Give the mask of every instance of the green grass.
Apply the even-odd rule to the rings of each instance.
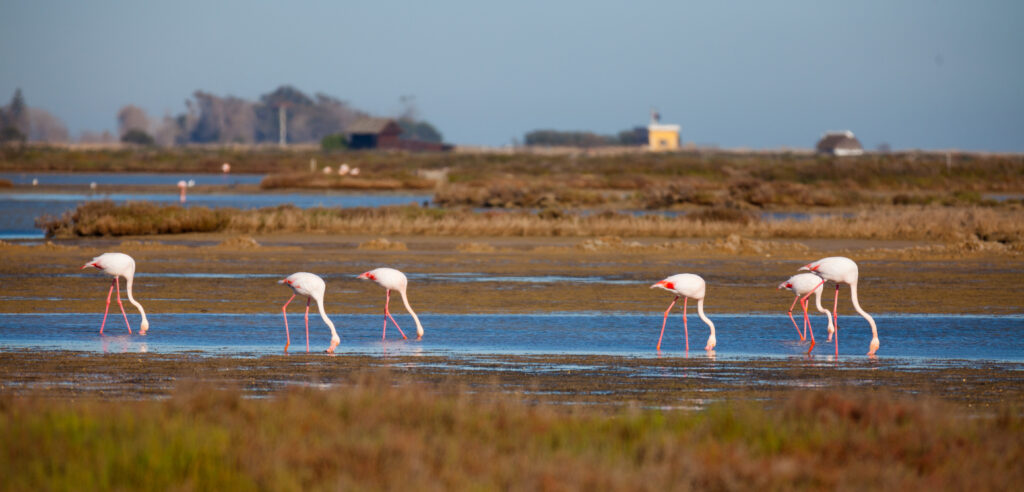
[[[35,397],[0,396],[1,490],[187,489],[248,490],[427,489],[506,489],[529,490],[604,489],[652,490],[677,489],[912,489],[1007,490],[1024,481],[1024,423],[1018,409],[1007,407],[985,415],[965,415],[962,408],[929,399],[910,400],[882,393],[804,392],[773,400],[773,404],[730,402],[714,404],[701,412],[536,405],[517,395],[475,395],[467,388],[410,383],[381,373],[359,376],[353,384],[328,390],[295,389],[264,399],[246,399],[237,391],[185,385],[166,401],[59,400]]]

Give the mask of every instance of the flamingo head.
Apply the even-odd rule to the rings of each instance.
[[[780,283],[778,287],[776,288],[779,290],[785,289],[789,289],[791,290],[793,288],[792,283],[787,281],[787,282]]]
[[[373,280],[377,280],[372,272],[366,272],[357,277],[358,279]]]
[[[285,285],[292,286],[292,282],[288,279],[287,278],[278,281],[279,284],[283,284]]]
[[[662,280],[650,286],[650,288],[661,288],[666,290],[670,290],[674,289],[674,284],[665,280]]]
[[[81,267],[81,269],[85,269],[89,267],[93,267],[98,269],[102,268],[95,262],[89,262],[87,263]]]

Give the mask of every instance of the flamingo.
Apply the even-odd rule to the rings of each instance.
[[[808,354],[813,350],[815,343],[813,332],[809,319],[807,307],[807,299],[801,297],[811,293],[815,295],[816,306],[819,312],[826,314],[828,322],[829,341],[831,341],[834,329],[831,313],[821,305],[821,297],[823,289],[821,280],[818,276],[810,273],[801,273],[793,276],[783,283],[779,284],[778,289],[787,289],[795,292],[795,298],[789,309],[788,314],[802,341],[806,339],[808,330],[810,331],[811,341]],[[804,314],[804,331],[802,335],[792,314],[793,309],[799,300]]]
[[[396,269],[388,268],[378,268],[359,275],[357,278],[367,280],[371,280],[375,282],[386,289],[386,294],[384,328],[382,339],[386,339],[386,330],[388,318],[392,321],[401,334],[403,339],[407,339],[404,333],[389,312],[390,290],[398,290],[405,307],[415,322],[417,329],[417,341],[423,338],[424,331],[420,321],[408,302],[407,293],[408,281],[406,275]]]
[[[686,338],[686,351],[689,351],[687,319],[686,315],[688,298],[693,298],[698,301],[697,306],[698,316],[710,327],[710,335],[704,350],[711,351],[716,346],[715,327],[711,320],[704,313],[703,307],[706,289],[705,281],[698,275],[686,273],[671,276],[652,285],[651,288],[660,288],[677,295],[665,312],[662,329],[657,348],[659,352],[668,315],[680,296],[684,298],[684,331]]]
[[[101,325],[100,333],[102,336],[109,309],[111,296],[116,287],[118,295],[117,302],[123,315],[130,334],[132,333],[129,322],[120,297],[119,280],[120,276],[126,277],[127,299],[138,309],[142,317],[139,334],[144,336],[149,327],[149,323],[142,305],[134,299],[132,289],[136,265],[134,260],[131,256],[121,253],[116,252],[102,254],[94,258],[81,267],[81,269],[92,267],[99,269],[106,274],[114,277],[107,298],[103,321]]]
[[[840,284],[845,283],[850,286],[851,300],[855,310],[866,319],[872,329],[872,339],[869,346],[868,356],[873,356],[880,345],[875,322],[871,316],[861,308],[858,300],[857,291],[859,272],[857,264],[852,260],[845,257],[828,257],[810,263],[800,268],[801,271],[806,270],[812,272],[821,278],[820,285],[827,281],[833,281],[836,285],[835,301],[832,315],[835,321],[835,351],[838,358],[838,312],[837,314],[839,289]]]
[[[309,352],[309,309],[311,300],[316,300],[321,317],[330,329],[332,336],[330,345],[326,352],[333,353],[340,340],[334,325],[325,312],[323,305],[324,294],[326,286],[322,278],[314,274],[305,272],[297,272],[278,282],[291,287],[294,292],[290,299],[286,302],[282,308],[285,323],[287,343],[284,349],[286,353],[291,342],[287,319],[287,306],[298,294],[307,297],[305,315],[306,343],[306,351]]]

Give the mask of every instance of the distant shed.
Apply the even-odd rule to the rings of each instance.
[[[349,149],[395,148],[399,146],[398,142],[402,129],[394,119],[369,117],[356,121],[348,127],[346,131],[349,135]]]
[[[369,117],[355,121],[346,131],[349,136],[349,148],[354,150],[365,149],[394,149],[410,151],[444,151],[451,150],[452,146],[441,142],[433,142],[411,139],[405,139],[399,138],[403,131],[400,125],[394,119]]]
[[[826,132],[816,145],[816,152],[824,154],[828,154],[836,156],[849,156],[862,155],[864,152],[862,145],[854,135],[852,131],[847,130],[845,131],[834,131]]]

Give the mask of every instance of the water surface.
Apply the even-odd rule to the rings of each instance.
[[[661,314],[589,313],[456,315],[421,313],[426,335],[422,341],[401,340],[395,327],[389,324],[387,341],[381,341],[382,315],[331,315],[342,339],[338,353],[467,355],[474,354],[564,354],[657,357],[655,349],[661,326]],[[280,354],[286,341],[281,313],[249,314],[151,314],[151,331],[145,336],[129,335],[120,314],[112,311],[103,336],[98,335],[102,312],[57,314],[0,314],[0,349],[75,350],[95,352],[174,352],[199,351],[213,355]],[[1024,316],[876,315],[881,341],[879,357],[921,361],[985,361],[1024,362]],[[802,356],[808,345],[799,341],[789,318],[783,315],[711,315],[717,329],[716,359],[737,359]],[[864,358],[870,339],[870,330],[863,318],[840,317],[841,332],[839,350],[841,358]],[[670,317],[660,356],[684,356],[683,319],[677,314]],[[689,316],[690,357],[708,357],[703,349],[709,330],[696,316]],[[321,352],[329,345],[329,330],[317,314],[310,314],[311,350]],[[295,308],[289,319],[293,352],[306,350],[301,308]],[[832,359],[835,347],[825,342],[824,318],[816,315],[811,322],[817,324],[815,358]],[[410,316],[394,314],[408,336],[416,331]],[[139,322],[138,313],[128,315],[135,331]]]

